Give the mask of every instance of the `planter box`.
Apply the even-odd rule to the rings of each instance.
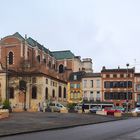
[[[139,115],[136,113],[132,113],[133,118],[134,117],[137,117]]]
[[[90,111],[89,110],[85,110],[85,113],[90,113]]]
[[[31,112],[38,112],[38,109],[34,108],[35,109],[30,108],[32,109],[29,109],[26,111]]]
[[[82,113],[82,110],[78,110],[78,113]]]
[[[18,108],[14,108],[13,107],[12,112],[23,112],[25,110]]]
[[[68,113],[68,110],[64,109],[66,110],[61,109],[60,112],[61,113]]]
[[[96,114],[101,115],[107,115],[107,112],[105,111],[96,111]]]
[[[7,109],[1,109],[0,112],[0,119],[6,118],[9,117],[9,110]]]
[[[122,117],[122,113],[120,112],[114,112],[114,117]]]

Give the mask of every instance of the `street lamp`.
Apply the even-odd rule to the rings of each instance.
[[[127,107],[126,110],[128,114],[128,105],[129,101],[128,103],[129,98],[128,93],[128,70],[129,64],[128,63],[126,64],[127,68],[127,97],[126,95],[127,99],[127,103],[126,101],[127,105]]]

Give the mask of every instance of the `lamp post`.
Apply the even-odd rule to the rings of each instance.
[[[127,68],[127,92],[126,96],[127,94],[126,99],[127,97],[127,103],[126,101],[127,105],[127,109],[126,107],[127,114],[128,112],[128,105],[129,101],[128,103],[129,98],[128,91],[128,70],[129,64],[128,63],[126,64]]]

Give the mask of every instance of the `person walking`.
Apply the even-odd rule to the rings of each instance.
[[[82,113],[86,112],[85,111],[85,104],[83,102],[82,107]]]

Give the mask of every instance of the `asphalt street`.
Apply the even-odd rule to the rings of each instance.
[[[56,130],[47,131],[32,133],[28,134],[18,135],[7,137],[0,138],[2,140],[23,140],[27,139],[34,140],[73,140],[139,140],[140,138],[140,118],[132,118],[134,119],[122,120],[97,124],[82,126],[71,128]]]

